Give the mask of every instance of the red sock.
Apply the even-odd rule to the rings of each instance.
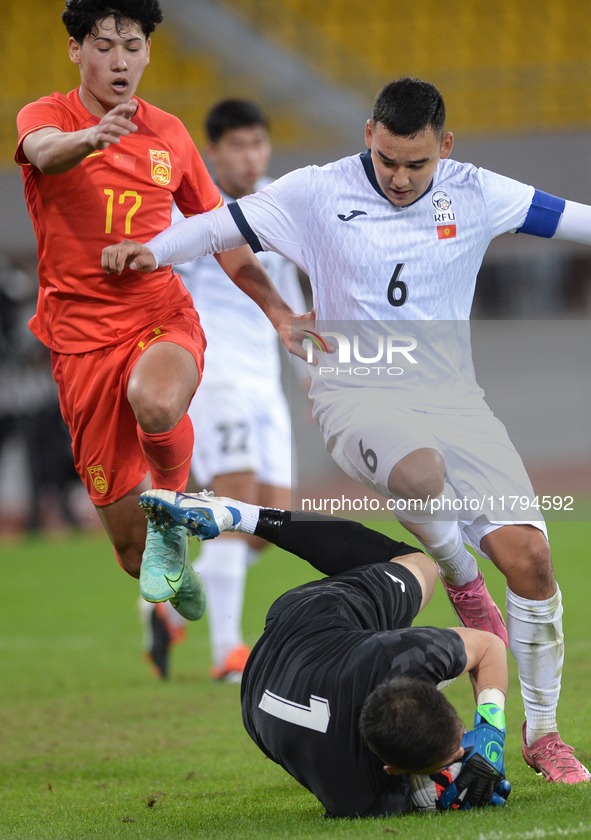
[[[173,430],[161,433],[149,434],[137,427],[139,441],[143,452],[148,462],[153,487],[163,489],[181,491],[185,488],[189,477],[194,438],[193,425],[187,413]]]

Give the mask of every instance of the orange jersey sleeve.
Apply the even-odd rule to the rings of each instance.
[[[63,131],[73,131],[74,127],[70,120],[68,111],[62,107],[60,103],[61,95],[54,94],[29,104],[22,109],[17,116],[18,143],[15,158],[20,165],[30,165],[27,160],[22,149],[22,144],[26,136],[34,131],[47,127],[55,127]]]
[[[55,93],[25,107],[17,117],[19,136],[16,159],[22,168],[26,199],[38,242],[40,291],[37,312],[31,323],[32,330],[46,345],[61,353],[80,353],[121,342],[160,318],[161,312],[193,307],[191,299],[171,267],[163,267],[148,275],[126,270],[121,276],[106,275],[101,266],[102,248],[128,238],[146,242],[170,224],[173,198],[186,216],[218,207],[223,201],[184,125],[175,117],[138,99],[138,110],[133,119],[139,130],[102,151],[94,152],[67,174],[47,176],[26,161],[21,145],[28,133],[52,124],[64,131],[84,130],[100,122],[83,107],[76,90],[65,96]]]

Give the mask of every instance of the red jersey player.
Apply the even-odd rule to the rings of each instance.
[[[151,602],[170,600],[186,619],[199,619],[206,604],[201,584],[187,559],[185,529],[165,535],[147,524],[137,498],[151,486],[182,491],[188,478],[193,444],[193,427],[186,412],[201,377],[206,342],[189,294],[169,266],[147,276],[130,270],[111,278],[101,271],[101,250],[126,235],[145,242],[170,223],[173,199],[186,216],[215,209],[223,202],[183,124],[176,118],[133,96],[150,57],[150,35],[163,17],[157,0],[67,0],[62,18],[70,36],[68,44],[70,60],[80,68],[80,87],[66,95],[55,93],[26,106],[17,117],[19,136],[16,160],[22,167],[26,199],[38,242],[40,290],[37,311],[29,326],[52,351],[54,376],[59,386],[62,412],[70,428],[77,470],[88,490],[123,568],[139,579],[142,595]],[[261,306],[287,343],[293,314],[282,301],[248,246],[218,256],[223,269]]]

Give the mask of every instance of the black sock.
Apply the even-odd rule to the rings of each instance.
[[[293,512],[262,508],[254,534],[307,561],[317,570],[329,576],[362,566],[388,561],[400,553],[400,543],[357,522],[315,513],[300,514]],[[416,550],[410,547],[406,554]]]

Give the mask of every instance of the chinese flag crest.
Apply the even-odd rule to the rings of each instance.
[[[150,150],[151,166],[151,174],[154,181],[161,186],[167,186],[170,182],[172,173],[169,153],[166,151]]]
[[[108,482],[103,467],[100,465],[94,465],[87,468],[90,477],[97,492],[104,495],[108,489]]]

